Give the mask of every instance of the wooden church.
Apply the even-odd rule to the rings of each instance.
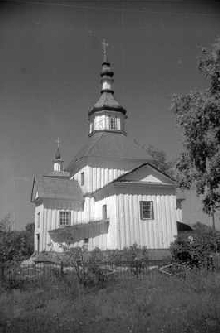
[[[151,164],[151,158],[147,155],[146,151],[135,142],[127,136],[126,127],[127,111],[117,101],[114,96],[113,83],[114,73],[107,58],[105,49],[101,75],[102,88],[100,98],[88,113],[89,129],[87,144],[82,148],[64,170],[63,161],[60,153],[59,144],[53,163],[53,171],[47,175],[34,177],[31,196],[31,200],[35,205],[35,251],[63,251],[63,245],[70,246],[84,246],[91,250],[98,246],[101,250],[112,249],[122,249],[135,243],[141,246],[145,246],[149,249],[167,249],[177,233],[176,220],[181,221],[181,198],[177,199],[176,192],[176,185],[173,179],[161,172]]]

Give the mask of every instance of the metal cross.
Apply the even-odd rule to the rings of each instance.
[[[104,38],[102,43],[103,47],[103,51],[104,59],[108,58],[107,57],[107,50],[108,44]]]
[[[58,136],[57,140],[54,141],[57,143],[59,149],[60,145],[60,140]]]

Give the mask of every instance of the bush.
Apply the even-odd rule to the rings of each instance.
[[[123,250],[103,251],[97,248],[90,252],[84,248],[78,247],[67,249],[65,250],[65,254],[63,258],[63,265],[73,267],[78,278],[78,282],[86,287],[91,286],[98,285],[103,287],[109,278],[109,277],[114,271],[114,266],[124,266],[131,269],[131,272],[137,276],[141,273],[142,269],[147,266],[146,265],[148,261],[147,251],[146,248],[140,248],[135,244],[128,248],[124,248]]]
[[[170,250],[171,248],[172,260],[189,265],[191,267],[198,267],[205,266],[208,268],[213,268],[212,255],[217,252],[220,248],[220,238],[219,233],[214,231],[208,227],[201,227],[200,225],[196,225],[193,232],[190,234],[183,235],[178,235],[175,241],[171,245]]]
[[[124,249],[123,250],[119,250],[111,251],[108,257],[109,261],[113,264],[117,266],[125,265],[127,267],[131,269],[132,273],[133,273],[138,276],[141,272],[143,268],[147,266],[148,260],[148,255],[147,248],[145,247],[140,247],[136,244],[131,245],[133,246],[128,247],[124,247]]]

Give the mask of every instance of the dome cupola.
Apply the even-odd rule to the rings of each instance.
[[[101,78],[101,94],[99,100],[95,104],[88,114],[89,118],[89,136],[93,135],[96,131],[103,131],[126,134],[125,131],[125,120],[127,117],[126,115],[127,111],[115,100],[114,95],[113,85],[114,81],[114,73],[111,68],[110,63],[107,57],[107,48],[108,44],[103,39],[103,57],[102,70],[100,74]]]
[[[64,171],[63,164],[65,162],[61,159],[60,146],[60,140],[59,138],[56,140],[57,144],[57,149],[55,155],[55,159],[53,161],[53,171],[56,172],[62,172]]]

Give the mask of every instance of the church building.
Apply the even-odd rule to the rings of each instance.
[[[175,181],[151,164],[151,157],[147,155],[146,151],[127,135],[126,128],[127,110],[114,98],[113,79],[114,75],[104,48],[104,55],[101,73],[101,94],[98,100],[88,113],[88,120],[89,126],[87,143],[79,151],[66,168],[64,167],[60,152],[59,143],[53,164],[53,171],[46,175],[34,177],[31,195],[31,200],[35,206],[35,251],[63,251],[63,246],[84,246],[91,250],[98,246],[101,250],[112,249],[121,249],[136,244],[140,246],[145,246],[149,249],[168,249],[177,234],[176,220],[181,221],[181,198],[177,198]]]

